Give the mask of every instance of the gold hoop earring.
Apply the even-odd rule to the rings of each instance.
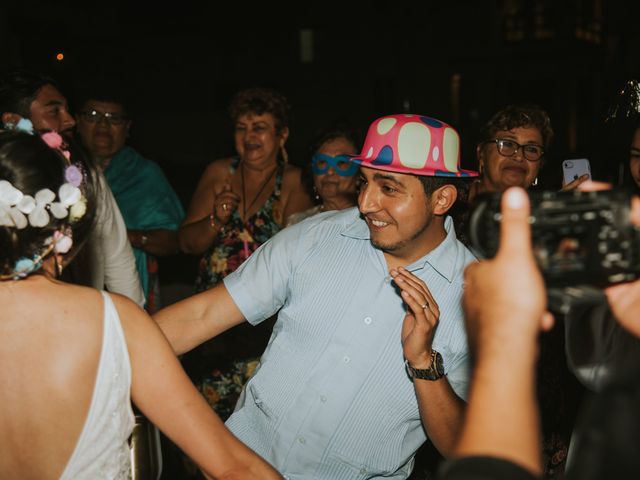
[[[288,162],[288,154],[284,146],[284,144],[281,144],[280,147],[280,152],[284,162],[286,165]]]

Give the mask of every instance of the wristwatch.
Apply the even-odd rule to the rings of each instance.
[[[407,360],[405,360],[405,364],[409,377],[413,379],[438,380],[444,376],[444,369],[442,355],[438,352],[432,349],[431,358],[431,365],[426,369],[418,369],[411,367]]]

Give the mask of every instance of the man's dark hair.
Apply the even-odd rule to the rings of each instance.
[[[465,177],[454,177],[416,176],[420,181],[428,198],[438,189],[443,186],[449,184],[453,185],[458,190],[458,195],[457,200],[466,201],[470,185],[473,179]]]
[[[468,177],[445,177],[417,176],[423,186],[427,200],[438,189],[443,186],[449,184],[453,185],[457,191],[457,199],[447,213],[453,220],[457,238],[464,244],[468,246],[470,245],[467,235],[468,226],[467,226],[470,209],[468,198],[469,194],[469,189],[473,179]]]
[[[7,112],[16,113],[26,118],[30,118],[30,106],[37,96],[42,87],[49,84],[59,89],[57,82],[50,77],[34,72],[22,69],[14,69],[12,70],[4,71],[0,73],[0,115]]]

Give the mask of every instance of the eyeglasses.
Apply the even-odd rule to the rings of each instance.
[[[96,110],[88,110],[79,112],[83,119],[84,119],[90,123],[99,123],[103,119],[110,125],[121,125],[125,123],[128,119],[128,116],[116,113],[107,112],[103,113]]]
[[[544,150],[541,145],[531,144],[521,145],[514,141],[507,139],[495,139],[487,142],[488,143],[495,143],[497,147],[497,150],[500,155],[509,157],[515,155],[518,150],[521,150],[522,154],[526,160],[534,162],[539,160],[544,154]]]

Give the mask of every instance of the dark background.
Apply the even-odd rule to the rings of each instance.
[[[490,0],[349,2],[305,1],[291,2],[203,1],[181,0],[167,3],[129,0],[81,1],[4,0],[0,9],[0,66],[5,67],[28,67],[54,76],[72,105],[76,90],[96,78],[110,79],[127,85],[134,102],[131,144],[162,167],[186,208],[204,167],[214,159],[233,154],[232,133],[226,110],[230,97],[241,88],[260,85],[276,88],[286,95],[292,106],[291,136],[287,146],[292,163],[309,162],[306,147],[316,130],[338,119],[349,121],[364,132],[371,121],[382,115],[403,112],[428,115],[451,123],[461,133],[463,167],[476,169],[475,144],[480,128],[496,110],[512,102],[536,102],[549,112],[557,136],[540,177],[541,185],[555,190],[560,187],[562,158],[589,157],[595,178],[619,183],[628,160],[630,121],[624,117],[604,122],[626,80],[640,77],[640,2],[633,0]],[[196,258],[180,255],[161,259],[162,298],[167,303],[190,294],[195,276]],[[426,449],[426,472],[434,462]],[[63,61],[55,60],[58,53],[64,53]]]
[[[338,119],[349,121],[365,132],[370,122],[381,115],[404,112],[426,114],[457,126],[463,141],[463,167],[475,168],[475,143],[479,129],[496,110],[511,102],[535,102],[547,109],[557,135],[540,179],[543,186],[559,188],[562,158],[589,157],[595,178],[617,182],[628,157],[629,139],[625,120],[604,121],[625,81],[638,76],[639,16],[640,2],[608,0],[494,0],[351,2],[298,2],[292,6],[281,2],[197,2],[190,0],[169,3],[115,0],[100,2],[26,0],[3,3],[0,19],[0,62],[4,67],[26,66],[55,76],[73,105],[74,91],[94,78],[112,78],[126,85],[135,100],[131,144],[162,166],[186,208],[204,166],[214,159],[233,154],[232,134],[226,110],[230,97],[241,88],[263,85],[276,88],[286,95],[292,106],[291,136],[288,145],[291,160],[299,165],[309,160],[305,148],[316,130]],[[65,54],[62,61],[55,60],[57,52]]]

